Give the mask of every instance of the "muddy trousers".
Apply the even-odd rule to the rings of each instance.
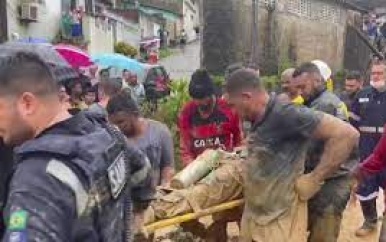
[[[261,225],[257,223],[253,217],[248,215],[248,212],[244,212],[241,223],[240,242],[307,242],[307,203],[298,201],[294,201],[294,202],[288,212],[285,214],[265,225]]]
[[[327,180],[320,191],[308,203],[308,225],[309,235],[308,242],[336,242],[339,236],[340,229],[343,213],[346,207],[350,197],[351,187],[351,179],[347,176],[341,176],[343,177],[332,178]]]

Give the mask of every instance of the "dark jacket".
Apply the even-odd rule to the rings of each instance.
[[[361,136],[360,137],[359,148],[361,161],[362,160],[366,159],[373,151],[380,139],[382,135],[383,131],[383,127],[386,122],[386,92],[380,92],[372,87],[367,87],[360,91],[357,95],[352,105],[352,110],[351,108],[352,115],[350,119],[351,124],[356,127],[359,131]]]
[[[99,241],[124,242],[130,235],[129,227],[131,209],[130,186],[131,173],[129,161],[130,157],[124,141],[111,132],[111,127],[107,128],[105,123],[81,113],[47,129],[34,139],[26,142],[16,150],[15,162],[16,166],[10,183],[5,215],[8,227],[3,241]]]

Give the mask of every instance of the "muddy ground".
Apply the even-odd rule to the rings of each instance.
[[[370,236],[361,239],[357,238],[354,234],[356,229],[360,226],[363,221],[359,203],[350,201],[350,202],[345,212],[344,216],[344,220],[342,224],[341,233],[338,242],[378,242],[378,234],[374,234]],[[234,224],[230,224],[228,228],[229,237],[229,241],[235,242],[238,235],[238,227]],[[378,199],[378,204],[379,214],[381,215],[384,208],[383,198]],[[177,228],[169,228],[162,231],[158,231],[157,235],[162,237],[165,233],[169,233]],[[184,239],[163,240],[159,240],[163,242],[169,241],[167,242],[176,241],[183,241]]]

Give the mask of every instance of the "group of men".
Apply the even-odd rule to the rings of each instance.
[[[66,83],[57,83],[50,66],[36,55],[28,52],[18,52],[0,59],[1,115],[0,136],[5,145],[14,147],[14,159],[3,156],[12,152],[1,143],[1,160],[9,161],[2,166],[1,204],[6,228],[1,225],[1,235],[4,241],[132,241],[132,229],[140,230],[136,224],[140,224],[143,212],[154,197],[156,186],[167,184],[174,172],[174,159],[173,140],[169,130],[165,125],[153,120],[143,118],[136,98],[131,90],[122,89],[122,79],[104,76],[102,72],[97,83],[99,101],[83,107],[77,106],[75,112],[71,96],[82,93],[82,83],[75,79],[70,94]],[[4,168],[9,164],[9,169]]]
[[[198,70],[193,74],[189,87],[189,93],[193,100],[184,107],[179,118],[181,157],[185,167],[207,148],[232,151],[241,146],[247,146],[248,157],[241,165],[244,169],[245,208],[233,218],[218,216],[205,236],[208,241],[224,241],[226,237],[226,222],[240,221],[240,241],[273,242],[291,241],[330,242],[337,241],[343,213],[351,194],[353,173],[358,181],[357,191],[366,222],[357,232],[358,237],[375,231],[378,218],[375,203],[379,188],[386,180],[384,176],[385,161],[383,143],[374,150],[384,130],[386,111],[382,108],[386,99],[386,64],[376,61],[372,67],[370,86],[360,90],[362,83],[357,73],[347,76],[344,102],[325,88],[328,78],[319,63],[310,62],[283,73],[284,95],[270,96],[255,70],[241,67],[228,74],[222,98],[216,95],[215,84],[206,70]],[[2,241],[131,241],[133,226],[138,232],[142,214],[153,198],[155,186],[167,186],[174,172],[173,140],[168,127],[156,121],[142,117],[135,92],[122,90],[122,78],[103,77],[98,83],[98,101],[74,115],[70,114],[62,85],[57,83],[48,65],[35,54],[19,52],[0,59],[0,136],[7,145],[16,146],[14,168],[6,180],[6,199],[3,214],[7,226]],[[242,133],[241,120],[249,121],[252,125],[248,133]],[[74,85],[72,90],[79,95],[81,87]],[[381,234],[381,239],[386,236],[386,228]],[[357,166],[358,159],[365,162]],[[130,75],[124,72],[124,79]]]
[[[121,89],[123,88],[130,93],[131,97],[135,100],[138,105],[142,105],[146,97],[146,93],[143,84],[138,81],[138,76],[135,72],[131,72],[125,68],[122,72],[122,76],[112,78],[109,69],[102,69],[98,71],[98,66],[94,65],[89,67],[87,73],[83,74],[78,78],[68,80],[65,82],[61,83],[62,93],[62,99],[74,113],[81,111],[99,102],[103,99],[103,93],[99,90],[99,86],[103,85],[107,82],[113,82],[109,86],[114,85],[116,89]]]
[[[357,166],[358,162],[363,162],[372,154],[383,133],[386,120],[385,102],[386,92],[386,65],[381,62],[373,62],[370,85],[363,88],[363,80],[359,72],[354,71],[347,74],[345,82],[345,91],[337,95],[327,90],[326,83],[331,77],[331,73],[326,75],[326,64],[317,61],[303,64],[297,68],[285,70],[282,75],[283,93],[275,97],[270,97],[264,89],[257,72],[240,67],[227,77],[225,96],[228,100],[223,100],[212,92],[210,76],[197,73],[193,75],[192,81],[201,74],[200,83],[196,85],[207,87],[190,93],[194,100],[182,112],[180,120],[182,161],[187,164],[195,157],[194,152],[209,148],[221,148],[229,151],[243,144],[242,139],[248,136],[249,158],[247,162],[245,192],[246,204],[241,225],[241,241],[303,241],[309,231],[308,241],[337,241],[339,234],[343,213],[349,200],[353,186],[352,175],[362,178],[355,190],[360,201],[365,220],[363,224],[355,233],[358,237],[363,237],[376,231],[378,218],[376,204],[379,187],[383,187],[385,181],[384,172],[379,175],[374,171],[360,172],[362,165]],[[226,222],[239,220],[236,215],[236,219],[220,218],[215,234],[207,234],[207,241],[220,241],[224,239]],[[244,120],[252,122],[251,133],[243,135],[239,124],[233,121],[238,119],[237,114]],[[308,224],[304,226],[305,204],[307,200],[308,214]],[[377,172],[382,171],[382,161],[377,160]],[[292,231],[287,231],[280,226],[284,222]],[[299,173],[307,174],[298,178]],[[291,102],[296,105],[285,105]],[[260,157],[268,157],[266,161]]]
[[[371,165],[365,165],[367,157],[372,157],[375,148],[380,140],[384,130],[384,126],[386,122],[386,111],[384,107],[386,100],[386,88],[385,84],[386,78],[385,74],[386,70],[386,66],[383,62],[375,61],[372,66],[371,71],[371,78],[370,85],[364,87],[363,79],[360,73],[356,71],[350,72],[347,74],[345,82],[345,91],[339,94],[340,100],[334,94],[327,92],[322,84],[317,90],[317,100],[322,101],[331,100],[321,106],[316,106],[312,104],[305,94],[301,92],[301,96],[305,99],[304,105],[333,115],[349,122],[357,129],[360,134],[359,144],[357,149],[353,151],[347,164],[352,169],[358,161],[365,167],[371,167]],[[362,237],[367,235],[376,231],[378,218],[376,203],[379,187],[383,187],[385,179],[382,173],[374,175],[377,172],[367,172],[373,175],[365,178],[361,175],[360,184],[356,189],[357,196],[360,202],[365,220],[362,226],[356,231],[356,235]],[[298,104],[297,98],[302,87],[298,85],[299,78],[296,78],[296,72],[293,76],[283,75],[282,79],[287,95],[294,103]],[[335,110],[331,107],[325,105],[329,103],[335,103]],[[345,114],[344,108],[348,108],[348,118]],[[353,172],[361,174],[360,170],[361,168],[358,168]],[[346,107],[342,107],[342,101],[345,103]],[[385,240],[384,236],[383,231],[381,238]],[[343,209],[347,203],[342,203]],[[378,170],[382,167],[378,163]],[[287,73],[292,70],[288,70],[283,73]],[[338,195],[343,193],[336,193]],[[382,163],[379,159],[378,162]]]

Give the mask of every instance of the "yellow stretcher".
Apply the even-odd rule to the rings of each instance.
[[[199,212],[190,213],[172,218],[159,221],[146,225],[144,229],[146,233],[151,234],[155,232],[156,230],[161,229],[172,226],[177,225],[181,223],[189,221],[220,212],[232,209],[243,205],[244,204],[244,200],[242,199],[238,199],[240,200],[236,200],[229,202],[228,202],[209,208],[198,211]]]

